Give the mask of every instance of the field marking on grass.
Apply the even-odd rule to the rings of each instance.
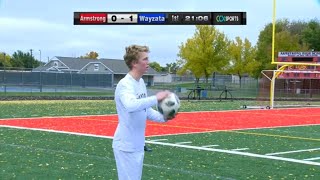
[[[273,116],[271,115],[275,116],[279,116],[292,117],[305,117],[305,114],[297,114],[299,115],[292,114],[282,113],[276,112],[278,113],[271,113],[267,115],[269,116]],[[266,115],[266,113],[256,112],[255,113],[251,113],[251,114],[256,115]],[[308,117],[320,117],[320,115],[316,114],[317,115],[309,115],[308,113]]]
[[[200,146],[206,148],[212,147],[216,147],[220,145],[206,145],[204,146]]]
[[[302,159],[308,161],[316,160],[320,160],[320,157],[316,157],[314,158]]]
[[[183,145],[169,143],[159,142],[155,142],[146,140],[145,142],[147,143],[175,147],[185,148],[189,149],[200,150],[216,152],[231,154],[239,155],[244,156],[261,158],[266,159],[270,159],[284,161],[297,163],[311,165],[320,166],[320,162],[314,162],[310,161],[300,160],[289,158],[285,158],[281,157],[264,155],[251,153],[245,152],[233,151],[229,150],[217,149],[202,147],[195,146]],[[32,128],[18,127],[14,126],[0,125],[0,127],[4,127],[17,129],[30,130],[42,131],[58,133],[68,134],[84,136],[93,137],[97,137],[109,139],[113,139],[113,137],[109,136],[105,136],[89,134],[79,133],[70,132],[62,131],[50,130],[44,129]]]
[[[193,142],[190,141],[186,142],[178,142],[174,144],[180,144],[178,145],[183,144],[191,144]]]
[[[311,152],[315,151],[320,150],[320,148],[314,148],[312,149],[305,149],[301,150],[289,151],[280,152],[272,153],[264,154],[267,155],[275,155],[288,154],[302,152],[307,152],[307,151]]]
[[[152,144],[168,146],[175,147],[190,149],[197,150],[209,151],[216,152],[231,154],[237,155],[244,156],[259,158],[276,160],[290,162],[296,163],[309,165],[320,166],[320,162],[316,162],[301,160],[296,159],[288,158],[273,156],[264,155],[245,152],[236,151],[219,149],[211,148],[199,147],[197,146],[183,145],[168,143],[159,142],[145,141],[148,143]]]
[[[161,137],[166,136],[185,135],[189,135],[196,134],[209,133],[224,132],[237,133],[248,134],[252,134],[262,136],[268,136],[286,138],[292,138],[296,139],[316,141],[320,141],[320,139],[316,139],[301,137],[285,136],[270,134],[254,133],[246,132],[242,132],[240,131],[253,130],[267,129],[282,128],[295,127],[314,126],[320,126],[320,124],[304,124],[302,125],[292,125],[278,126],[266,127],[248,128],[231,129],[227,130],[213,130],[207,131],[207,129],[203,128],[204,131],[200,132],[193,132],[179,133],[167,134],[159,135],[155,135],[145,136],[148,137]],[[200,127],[199,129],[201,129]]]
[[[150,140],[148,141],[156,142],[163,141],[167,141],[169,139],[153,139],[155,140]]]
[[[238,148],[234,149],[230,149],[233,151],[242,151],[250,149],[248,148]]]
[[[65,131],[51,130],[47,129],[33,128],[20,127],[16,126],[0,125],[0,127],[12,128],[17,129],[28,130],[41,131],[57,133],[67,134],[83,136],[93,137],[97,137],[109,139],[113,139],[113,137],[112,136],[98,135],[82,133],[70,132]]]
[[[262,136],[278,137],[283,138],[294,139],[305,140],[316,141],[320,141],[320,139],[310,138],[301,137],[289,136],[280,135],[272,134],[259,133],[249,132],[234,131],[230,131],[234,133],[245,134],[253,135]]]

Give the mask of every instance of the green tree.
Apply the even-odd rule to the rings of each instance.
[[[80,58],[87,59],[97,59],[99,55],[97,52],[92,51],[83,56],[80,56]]]
[[[42,63],[34,58],[29,52],[25,53],[19,50],[15,52],[14,52],[11,59],[11,63],[13,67],[28,68],[35,68],[41,65]]]
[[[304,42],[308,44],[310,49],[313,49],[315,51],[320,51],[320,21],[318,20],[311,20],[307,25],[302,34]]]
[[[276,61],[277,56],[278,52],[283,51],[304,51],[308,50],[308,46],[302,41],[301,37],[301,33],[303,30],[303,22],[297,21],[299,22],[290,22],[287,19],[276,21],[275,43],[275,47],[274,56]],[[271,70],[276,68],[277,65],[271,64],[272,60],[272,23],[268,23],[265,27],[260,33],[258,38],[257,47],[256,60],[260,62],[260,65],[256,72],[255,71],[256,76],[261,74],[261,71],[265,69]]]
[[[240,37],[236,37],[234,41],[230,44],[229,48],[230,64],[228,69],[227,67],[227,72],[229,73],[238,75],[240,80],[240,88],[241,86],[241,81],[242,77],[246,74],[250,75],[254,74],[255,70],[259,65],[259,64],[260,63],[255,60],[256,48],[252,46],[250,42],[247,38],[243,41]]]
[[[155,71],[160,72],[162,71],[162,68],[159,63],[155,62],[151,62],[150,64],[149,62],[149,66],[153,68]]]
[[[168,63],[170,64],[167,63],[165,68],[165,72],[166,71],[170,73],[175,73],[173,74],[177,73],[177,72],[179,69],[179,67],[177,63],[175,62],[173,63]]]
[[[195,33],[193,37],[188,39],[185,43],[182,43],[179,47],[179,51],[178,55],[180,59],[178,59],[177,63],[181,68],[178,72],[178,74],[182,74],[189,70],[195,75],[196,79],[196,84],[198,84],[201,77],[205,77],[207,84],[209,76],[214,72],[222,71],[227,64],[227,49],[229,41],[224,34],[220,32],[213,26],[203,26],[197,25]]]

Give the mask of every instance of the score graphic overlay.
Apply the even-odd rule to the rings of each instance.
[[[132,24],[137,23],[137,14],[108,14],[107,23],[110,24]]]
[[[74,25],[246,25],[246,12],[74,12]]]

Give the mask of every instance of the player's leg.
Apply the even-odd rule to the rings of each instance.
[[[144,151],[134,152],[127,152],[115,149],[114,150],[114,154],[116,162],[117,169],[118,175],[118,179],[121,180],[141,180],[142,176],[143,163],[144,155]]]

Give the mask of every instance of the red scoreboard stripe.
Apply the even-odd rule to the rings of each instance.
[[[80,15],[79,22],[82,24],[100,23],[102,24],[107,22],[107,14],[105,13],[81,13]]]

